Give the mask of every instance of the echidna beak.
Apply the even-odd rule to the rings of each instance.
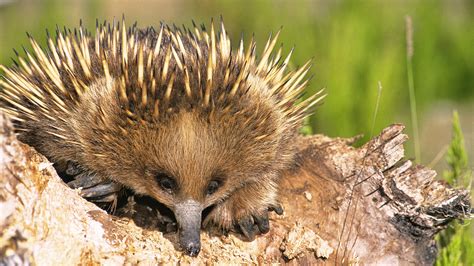
[[[179,231],[179,243],[181,247],[187,255],[194,257],[198,255],[200,251],[201,246],[200,239],[201,219],[202,213],[202,208],[201,204],[193,200],[189,200],[184,202],[177,204],[175,208],[175,216],[179,226],[178,233]]]

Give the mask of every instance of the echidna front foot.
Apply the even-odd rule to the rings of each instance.
[[[283,215],[283,209],[280,204],[276,204],[269,207],[268,211],[264,211],[261,213],[248,216],[244,217],[237,221],[237,227],[242,234],[251,242],[255,237],[255,235],[268,233],[270,229],[269,217],[268,212],[274,211],[279,215]]]
[[[254,240],[256,234],[263,234],[268,232],[270,228],[268,216],[268,213],[266,213],[261,215],[250,216],[244,217],[238,221],[237,222],[238,228],[240,232],[244,235],[246,239],[250,241]]]
[[[219,228],[223,231],[229,230],[242,235],[247,240],[252,241],[257,235],[266,233],[270,231],[269,212],[275,211],[280,216],[283,212],[282,206],[276,202],[276,193],[272,190],[260,187],[253,184],[248,184],[233,193],[228,199],[214,207],[210,213],[206,217],[203,223],[203,226],[210,229]],[[262,195],[262,197],[257,197],[250,200],[248,195]]]
[[[99,204],[110,204],[113,210],[118,198],[118,193],[124,188],[119,184],[114,182],[103,178],[92,173],[84,172],[74,176],[74,180],[67,183],[68,186],[73,189],[81,189],[79,193],[82,197],[92,202]],[[72,171],[66,172],[66,173],[71,175]]]

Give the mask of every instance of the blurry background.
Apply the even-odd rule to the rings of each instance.
[[[324,103],[308,122],[314,133],[321,133],[331,136],[348,137],[363,133],[366,141],[369,137],[375,109],[379,80],[383,88],[375,126],[374,135],[390,123],[399,122],[406,124],[408,136],[412,137],[406,61],[405,15],[410,15],[413,21],[414,43],[413,72],[420,130],[421,162],[439,170],[444,168],[444,159],[433,162],[437,154],[442,154],[450,140],[452,111],[458,109],[472,165],[474,145],[474,1],[465,0],[427,1],[271,1],[101,1],[28,1],[0,0],[0,63],[10,65],[14,56],[13,48],[21,51],[23,46],[30,48],[25,32],[30,32],[40,43],[45,44],[45,28],[53,32],[57,26],[77,27],[81,18],[86,27],[95,28],[95,20],[119,18],[124,14],[129,25],[138,20],[138,26],[159,26],[159,21],[191,26],[191,20],[208,25],[211,17],[218,19],[221,14],[235,46],[241,35],[248,41],[254,32],[257,40],[257,51],[261,51],[268,36],[283,26],[280,38],[286,52],[296,46],[292,62],[294,66],[300,65],[310,58],[314,58],[314,64],[309,75],[314,75],[308,89],[311,93],[325,87],[329,94]],[[413,159],[413,137],[407,144],[407,156]]]

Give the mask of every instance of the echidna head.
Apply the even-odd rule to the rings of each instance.
[[[130,131],[130,138],[123,145],[129,148],[126,156],[138,159],[131,164],[127,164],[128,158],[114,160],[116,170],[124,169],[120,173],[114,173],[121,182],[140,193],[151,196],[170,208],[174,213],[179,225],[181,246],[189,251],[199,246],[199,235],[201,224],[201,214],[204,209],[226,199],[235,190],[252,182],[260,182],[264,186],[276,186],[271,179],[265,177],[272,174],[287,164],[287,159],[281,157],[278,153],[287,154],[291,151],[279,151],[279,144],[284,148],[289,148],[279,143],[281,138],[278,134],[277,124],[268,121],[264,132],[260,129],[259,134],[265,133],[270,136],[265,139],[255,140],[255,131],[244,126],[244,118],[218,114],[211,118],[206,114],[197,112],[184,111],[177,114],[161,126],[140,126],[134,130]],[[258,195],[249,195],[249,197],[258,197]]]

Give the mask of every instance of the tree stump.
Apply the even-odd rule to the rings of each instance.
[[[452,220],[466,218],[471,214],[469,191],[451,188],[443,182],[434,179],[436,172],[403,159],[404,155],[403,143],[407,140],[402,125],[396,124],[384,129],[381,134],[358,149],[349,145],[356,139],[329,138],[321,135],[302,137],[296,140],[299,147],[296,166],[282,178],[279,198],[285,211],[282,216],[271,214],[271,231],[250,242],[241,240],[238,235],[212,235],[202,231],[202,251],[197,258],[186,257],[178,250],[175,233],[164,234],[151,226],[138,226],[133,218],[139,208],[132,208],[132,218],[113,216],[80,197],[78,191],[72,190],[58,177],[52,164],[30,147],[16,140],[11,124],[0,113],[0,263],[50,265],[91,264],[119,265],[124,264],[190,263],[195,264],[209,263],[234,264],[241,263],[264,264],[270,263],[307,264],[433,264],[437,251],[433,237]],[[146,207],[150,221],[158,214]]]

